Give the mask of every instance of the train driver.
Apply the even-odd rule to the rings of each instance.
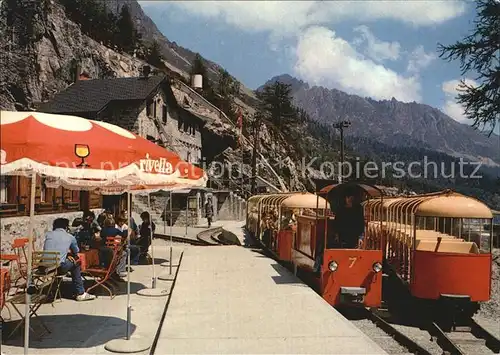
[[[364,213],[362,205],[356,197],[354,192],[348,192],[345,196],[344,203],[337,212],[335,218],[335,229],[342,248],[350,249],[361,248],[364,234]]]

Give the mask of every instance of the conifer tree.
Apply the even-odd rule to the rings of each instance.
[[[127,5],[123,5],[121,9],[117,24],[118,31],[117,36],[118,44],[122,50],[128,53],[133,53],[133,52],[140,40],[139,35],[136,29],[129,9]]]
[[[439,44],[440,57],[450,61],[459,60],[461,64],[462,75],[469,73],[477,76],[478,86],[471,85],[462,80],[458,89],[457,101],[463,105],[466,117],[473,120],[473,128],[491,128],[490,136],[500,119],[500,0],[476,0],[477,16],[475,22],[475,28],[470,35],[452,45],[446,46]]]

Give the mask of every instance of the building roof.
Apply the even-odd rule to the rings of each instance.
[[[40,106],[39,111],[54,113],[68,113],[99,112],[104,108],[112,101],[146,100],[167,78],[164,76],[150,76],[146,78],[142,77],[119,78],[84,80],[78,81],[63,91],[59,93],[50,101]]]

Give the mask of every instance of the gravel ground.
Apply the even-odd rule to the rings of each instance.
[[[412,354],[406,348],[402,346],[395,340],[372,322],[366,319],[359,320],[351,320],[352,323],[357,327],[371,339],[377,343],[381,348],[389,354]]]
[[[441,355],[443,352],[440,346],[436,342],[432,340],[432,338],[428,332],[419,328],[415,326],[411,326],[401,325],[392,324],[396,329],[409,338],[425,349],[430,353],[434,355]]]
[[[469,355],[487,355],[494,354],[494,352],[488,348],[482,340],[478,339],[473,335],[467,331],[462,332],[460,331],[450,332],[446,333],[449,338],[461,349],[464,354]]]

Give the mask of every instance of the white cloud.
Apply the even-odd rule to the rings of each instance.
[[[339,88],[351,93],[355,93],[364,96],[369,96],[376,99],[389,99],[393,97],[402,101],[420,101],[420,85],[417,79],[413,77],[403,77],[379,64],[365,58],[361,55],[346,41],[336,36],[334,32],[324,27],[315,26],[308,29],[299,37],[296,49],[296,63],[294,69],[298,75],[312,84]]]
[[[360,37],[356,38],[353,43],[357,46],[366,45],[364,46],[366,55],[367,55],[374,60],[380,62],[387,60],[395,60],[399,59],[401,45],[397,42],[388,42],[382,41],[375,37],[368,27],[364,25],[354,28],[354,32],[359,33]]]
[[[221,20],[232,26],[248,31],[263,31],[276,32],[282,34],[295,34],[307,27],[314,25],[322,25],[354,20],[365,23],[370,21],[391,19],[415,26],[429,26],[442,23],[461,15],[466,11],[466,2],[458,1],[435,0],[431,1],[388,0],[386,1],[177,1],[169,2],[147,1],[140,1],[141,5],[161,7],[169,6],[178,8],[200,17]]]
[[[452,118],[461,123],[465,123],[469,124],[472,123],[471,120],[466,118],[464,114],[464,108],[456,101],[456,97],[459,92],[458,89],[460,82],[459,80],[451,80],[442,83],[442,90],[445,95],[445,102],[442,108],[443,112]],[[465,83],[468,85],[476,86],[479,84],[473,80],[469,79],[465,79]]]
[[[384,42],[373,35],[367,26],[372,22],[383,20],[390,20],[413,26],[433,26],[445,22],[463,14],[467,4],[463,1],[436,0],[422,1],[405,0],[351,1],[241,1],[140,1],[141,5],[151,6],[158,9],[177,10],[198,17],[201,22],[205,19],[227,24],[235,28],[252,33],[261,32],[269,34],[269,44],[272,50],[279,50],[284,38],[298,40],[296,49],[292,57],[295,62],[294,68],[297,75],[314,84],[340,88],[349,92],[378,99],[390,99],[394,97],[402,101],[421,101],[419,76],[418,72],[433,61],[432,57],[421,48],[416,48],[409,63],[406,77],[379,64],[385,60],[399,60],[403,53],[398,42]],[[334,32],[323,26],[331,26],[342,22],[354,22],[366,25],[355,28],[360,36],[357,43],[364,41],[366,49],[360,53],[344,39],[337,37]]]
[[[407,69],[408,73],[418,73],[422,70],[429,66],[433,61],[437,59],[437,54],[430,52],[425,52],[425,48],[421,45],[416,47],[409,56],[409,61]]]

